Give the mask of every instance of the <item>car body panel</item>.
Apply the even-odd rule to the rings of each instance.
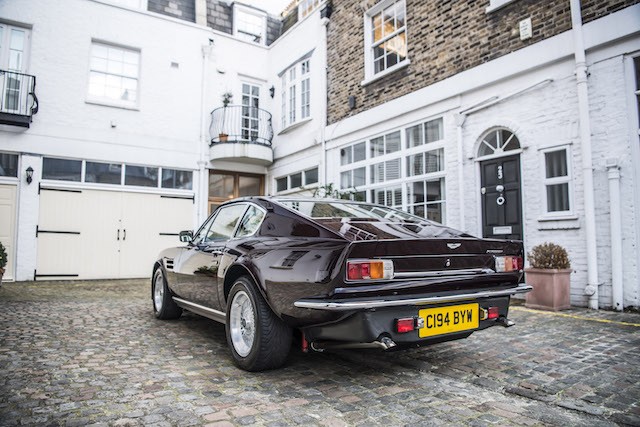
[[[393,319],[404,316],[417,316],[422,305],[438,307],[463,303],[456,296],[465,295],[466,301],[476,301],[482,310],[492,304],[499,308],[501,321],[506,321],[510,293],[526,292],[527,287],[519,284],[523,278],[523,271],[495,272],[495,256],[524,257],[522,242],[475,238],[465,233],[402,213],[388,213],[389,217],[355,218],[312,218],[308,215],[324,211],[351,216],[350,208],[358,215],[364,210],[389,211],[386,207],[320,199],[284,199],[257,197],[223,203],[205,223],[215,223],[217,213],[227,206],[245,206],[244,213],[232,224],[224,224],[237,233],[229,238],[211,243],[193,242],[183,247],[168,249],[161,253],[157,265],[166,269],[168,286],[175,297],[222,313],[226,310],[227,296],[234,280],[243,275],[250,277],[273,312],[289,326],[302,330],[310,341],[326,340],[364,342],[384,335],[404,344],[425,344],[470,335],[471,331],[421,339],[416,333],[400,334],[393,331]],[[394,278],[382,280],[348,280],[347,275],[347,259],[393,260]],[[251,217],[252,207],[254,215],[259,210],[261,221],[251,235],[238,237],[237,232],[246,218]],[[396,300],[393,304],[367,308],[345,304],[353,301],[382,303]],[[496,319],[480,321],[477,330],[498,324]],[[344,212],[339,212],[344,203],[349,204]],[[202,227],[195,235],[202,235]],[[329,305],[343,308],[329,309]]]

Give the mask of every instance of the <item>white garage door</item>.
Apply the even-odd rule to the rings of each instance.
[[[40,212],[37,237],[38,245],[36,279],[59,279],[68,278],[93,279],[150,277],[152,265],[160,250],[180,244],[177,237],[180,230],[191,229],[194,205],[192,198],[166,196],[154,194],[130,193],[94,190],[67,190],[42,188],[40,195]]]
[[[15,242],[16,210],[16,185],[0,185],[0,241],[5,246],[8,257],[4,275],[2,280],[13,280],[14,278]]]

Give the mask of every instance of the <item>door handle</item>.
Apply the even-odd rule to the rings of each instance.
[[[117,232],[117,239],[119,242],[120,238],[120,229],[118,229]]]
[[[126,240],[126,229],[123,229],[123,241]]]

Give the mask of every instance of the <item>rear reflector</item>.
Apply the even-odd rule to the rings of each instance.
[[[366,280],[389,279],[393,278],[393,271],[394,273],[393,262],[390,260],[349,260],[347,263],[347,276],[348,280]]]
[[[489,307],[488,309],[488,313],[487,318],[491,320],[492,319],[497,319],[499,316],[499,308],[497,307]]]
[[[396,331],[399,333],[406,333],[414,330],[415,326],[415,322],[413,317],[409,318],[406,318],[396,319]]]
[[[514,256],[495,256],[495,271],[498,272],[521,271],[524,266],[524,261],[522,257]]]

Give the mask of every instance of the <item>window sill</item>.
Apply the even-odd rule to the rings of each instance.
[[[302,126],[307,123],[313,120],[311,116],[291,124],[279,131],[277,135],[280,135],[285,134],[297,128]]]
[[[379,73],[374,75],[367,78],[361,82],[361,86],[365,86],[379,80],[388,75],[405,68],[412,62],[408,58],[403,61]]]
[[[537,219],[538,223],[537,230],[573,230],[581,228],[579,217],[575,214],[557,215],[552,216],[548,214],[542,216]]]
[[[119,103],[115,101],[104,100],[98,99],[86,99],[85,102],[87,104],[103,106],[114,108],[124,109],[129,110],[136,111],[140,111],[139,107],[136,105]]]
[[[517,0],[494,0],[490,3],[495,3],[486,8],[485,11],[487,14],[500,9]]]

